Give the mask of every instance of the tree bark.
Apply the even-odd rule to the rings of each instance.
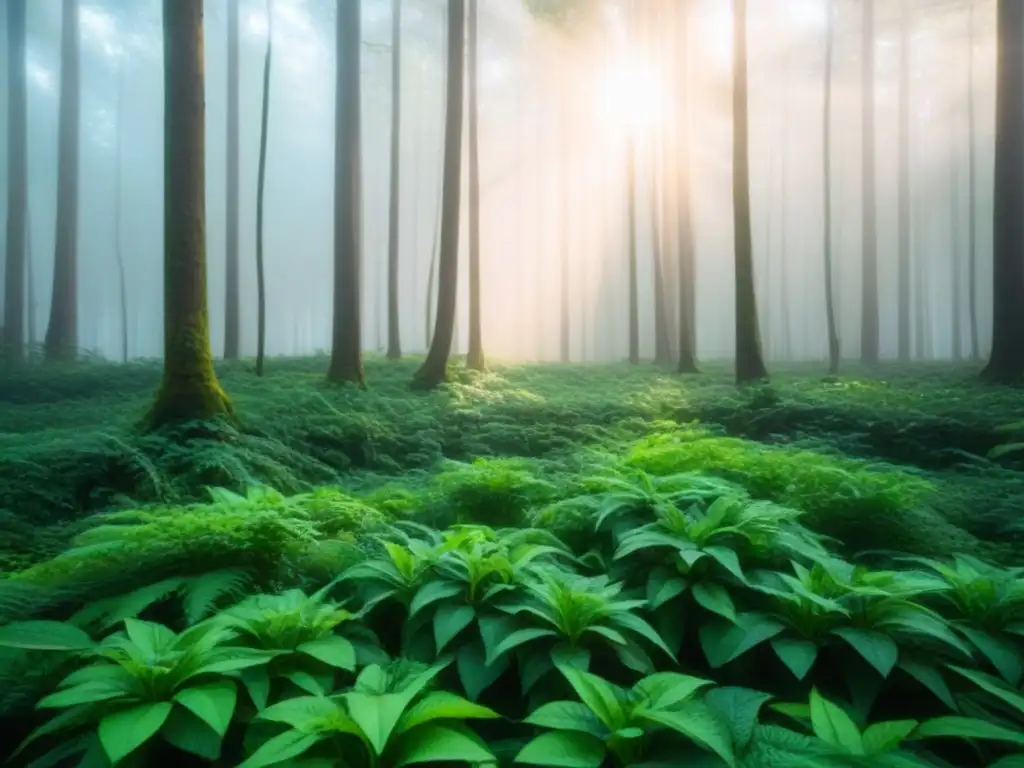
[[[835,9],[833,0],[829,0],[827,10],[825,86],[823,125],[823,157],[824,241],[823,248],[824,260],[826,320],[828,339],[829,365],[829,375],[835,375],[839,372],[841,348],[837,327],[834,293],[832,237],[832,218],[831,181],[832,173],[831,158],[832,136],[832,77],[834,61],[834,21]]]
[[[485,365],[482,336],[481,299],[480,229],[479,122],[478,100],[479,92],[478,63],[478,0],[468,0],[468,102],[469,198],[468,202],[469,248],[469,337],[466,365],[471,369],[484,371]]]
[[[679,96],[680,128],[676,135],[678,166],[676,181],[678,192],[677,212],[678,240],[678,318],[679,328],[678,373],[698,373],[696,346],[695,240],[692,217],[691,162],[691,99],[689,30],[692,8],[691,0],[685,0],[679,11],[683,18],[676,46],[676,69],[681,87]]]
[[[8,117],[7,142],[8,185],[6,227],[6,258],[4,282],[4,316],[0,341],[0,354],[12,361],[21,361],[25,353],[25,296],[27,235],[28,231],[26,81],[26,0],[7,0],[7,61]],[[31,293],[28,303],[31,311]]]
[[[566,85],[567,72],[562,72],[559,76],[559,83],[561,87],[559,125],[562,161],[559,173],[560,220],[559,225],[560,244],[559,307],[559,358],[562,365],[570,362],[570,289],[569,263],[570,259],[569,228],[569,194],[571,170],[568,158],[571,152],[571,139],[569,94]]]
[[[974,76],[975,58],[974,44],[975,32],[975,1],[969,1],[968,59],[968,125],[969,187],[969,277],[968,281],[971,346],[972,360],[979,361],[981,356],[977,294],[978,271],[977,256],[977,216],[976,187],[977,181],[975,105],[975,80]]]
[[[951,162],[950,183],[950,216],[951,230],[950,235],[951,251],[950,255],[951,263],[951,299],[950,316],[952,344],[952,357],[954,361],[961,361],[963,357],[961,282],[960,215],[960,178],[956,158]]]
[[[749,141],[747,88],[747,0],[734,0],[733,82],[733,193],[735,249],[735,283],[736,381],[741,384],[766,379],[768,374],[762,357],[754,275],[749,178]]]
[[[361,3],[348,0],[337,0],[337,69],[336,73],[334,215],[334,298],[332,351],[327,380],[338,383],[350,382],[365,386],[361,346],[361,324],[360,301],[362,169],[361,144]]]
[[[240,351],[239,235],[239,15],[238,0],[227,0],[227,109],[226,154],[226,229],[225,262],[226,275],[225,288],[225,332],[224,359],[238,359]]]
[[[899,78],[899,139],[898,228],[899,248],[898,257],[898,359],[902,362],[910,361],[911,341],[911,296],[910,267],[911,229],[909,139],[910,103],[910,60],[911,56],[910,11],[908,0],[902,0],[902,9]]]
[[[447,365],[451,350],[454,333],[458,278],[459,219],[461,199],[461,168],[464,79],[464,46],[466,26],[465,0],[448,0],[447,11],[448,42],[447,47],[447,95],[445,128],[442,209],[439,274],[438,307],[435,329],[426,360],[414,376],[413,386],[431,390],[447,379]]]
[[[45,355],[48,360],[73,360],[77,354],[77,258],[80,96],[80,63],[79,8],[78,0],[63,0],[62,15],[60,105],[59,114],[58,181],[55,253],[51,308],[45,343]]]
[[[213,367],[208,322],[205,245],[205,113],[203,37],[203,0],[163,0],[164,46],[164,370],[162,383],[147,420],[151,430],[169,424],[205,420],[224,415],[234,419],[232,404],[218,383]]]
[[[125,72],[123,58],[119,63],[119,73],[117,112],[116,163],[115,177],[116,181],[114,225],[115,229],[115,253],[119,282],[120,317],[121,321],[121,354],[122,362],[127,362],[129,333],[127,301],[127,282],[122,237],[122,181],[123,113],[124,78]]]
[[[256,367],[257,377],[264,374],[266,337],[266,296],[264,258],[264,216],[266,163],[269,115],[269,92],[272,61],[273,16],[271,0],[267,0],[266,8],[267,22],[267,44],[263,71],[259,161],[257,186],[256,239],[257,310],[258,328]]]
[[[874,81],[875,75],[874,6],[875,0],[864,0],[862,40],[862,135],[863,145],[862,168],[863,187],[862,192],[862,236],[862,305],[861,328],[861,361],[865,364],[876,364],[879,360],[879,317],[878,294],[877,239],[877,220],[875,186],[875,128]]]
[[[636,208],[636,160],[637,150],[635,134],[630,134],[627,151],[627,186],[628,204],[627,208],[628,224],[628,263],[629,285],[628,325],[629,339],[629,363],[635,365],[640,363],[639,306],[638,283]]]
[[[400,331],[399,280],[400,212],[401,168],[400,157],[402,114],[402,63],[401,48],[402,0],[392,0],[392,112],[390,158],[389,244],[388,259],[388,335],[387,358],[393,360],[400,359],[402,355]]]
[[[1024,260],[1020,257],[1024,249],[1024,176],[1024,39],[1021,34],[1024,24],[1024,4],[1016,0],[998,0],[996,111],[994,229],[993,339],[989,361],[983,373],[987,378],[1004,381],[1024,377]]]

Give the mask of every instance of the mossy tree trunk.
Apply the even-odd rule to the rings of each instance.
[[[388,265],[388,330],[387,359],[398,360],[402,357],[400,326],[399,286],[400,211],[400,184],[401,180],[400,155],[402,115],[402,59],[401,50],[402,0],[392,0],[392,54],[391,58],[392,78],[392,112],[390,146],[390,179]]]
[[[478,0],[468,0],[468,107],[469,197],[468,201],[469,251],[469,332],[466,367],[476,370],[485,370],[485,360],[482,337],[481,290],[479,140],[479,118],[478,35],[479,31]]]
[[[238,0],[227,0],[227,107],[226,156],[226,189],[225,294],[224,359],[238,359],[240,352],[239,227],[239,16]]]
[[[971,358],[976,361],[981,359],[977,289],[978,270],[977,257],[977,197],[976,193],[977,181],[974,66],[975,68],[975,1],[969,0],[967,89],[968,99],[969,213],[969,277],[968,281],[971,346]]]
[[[334,212],[334,296],[332,353],[327,379],[337,383],[348,382],[365,385],[361,347],[360,277],[361,247],[361,77],[360,73],[361,47],[361,3],[348,0],[337,0],[337,43]]]
[[[696,337],[695,242],[692,216],[691,173],[691,99],[689,30],[693,7],[692,1],[687,0],[679,8],[682,24],[677,26],[679,38],[675,47],[676,70],[681,88],[679,103],[680,116],[678,122],[680,127],[676,137],[678,165],[676,181],[678,189],[677,220],[678,232],[678,299],[679,345],[677,369],[679,373],[697,373]]]
[[[995,195],[993,216],[994,238],[993,334],[991,354],[983,376],[995,380],[1007,381],[1024,376],[1024,257],[1024,228],[1020,215],[1024,207],[1024,39],[1021,34],[1024,24],[1024,4],[1017,0],[998,0],[996,101]]]
[[[25,295],[28,218],[27,171],[26,72],[26,0],[6,0],[8,111],[7,142],[8,186],[6,220],[6,259],[4,279],[4,313],[0,343],[0,354],[10,360],[21,360],[25,352]],[[30,313],[32,300],[30,294],[28,303]]]
[[[264,215],[266,163],[269,115],[269,92],[272,61],[273,15],[271,0],[267,0],[266,8],[267,22],[267,42],[264,62],[262,86],[261,124],[257,192],[256,229],[257,320],[258,324],[256,368],[256,374],[261,377],[264,371],[266,331],[266,296],[264,258]]]
[[[762,358],[754,274],[749,181],[749,142],[747,84],[747,0],[734,0],[733,83],[733,184],[735,259],[735,288],[736,376],[737,383],[747,383],[767,378],[767,371]]]
[[[164,50],[164,376],[147,424],[151,429],[170,424],[234,415],[231,403],[220,386],[213,368],[208,319],[205,246],[205,111],[203,37],[203,0],[163,0]]]
[[[77,353],[77,255],[79,156],[80,90],[79,0],[63,0],[62,13],[60,101],[59,111],[58,182],[54,269],[50,315],[45,341],[45,357],[49,360],[73,360]]]
[[[875,41],[874,36],[875,0],[863,0],[862,59],[862,134],[863,147],[862,160],[862,296],[861,329],[861,362],[870,365],[878,362],[880,337],[878,295],[878,267],[875,154]]]
[[[458,277],[459,218],[461,199],[461,166],[464,86],[464,45],[466,25],[465,0],[448,0],[447,9],[447,67],[446,106],[441,229],[439,253],[438,302],[435,327],[426,359],[414,376],[413,385],[418,388],[434,388],[447,379],[447,365],[451,350],[454,333]]]
[[[832,237],[832,165],[831,161],[832,143],[832,78],[834,59],[834,22],[835,8],[833,0],[829,0],[826,12],[826,57],[824,95],[823,136],[823,193],[824,237],[823,250],[824,258],[825,300],[829,363],[829,374],[834,375],[839,373],[841,348],[837,325],[834,290]]]

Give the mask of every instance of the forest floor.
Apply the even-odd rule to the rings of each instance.
[[[775,371],[772,384],[737,391],[726,366],[710,364],[702,375],[682,377],[649,365],[496,366],[482,375],[459,369],[452,384],[427,395],[408,388],[416,360],[393,363],[372,356],[366,360],[368,391],[329,386],[324,379],[326,358],[271,360],[266,378],[256,378],[249,362],[221,364],[219,373],[243,420],[242,428],[198,426],[146,437],[135,430],[160,380],[159,365],[88,363],[68,368],[34,367],[0,377],[0,571],[13,571],[58,553],[79,532],[105,520],[94,513],[156,505],[183,505],[210,500],[211,488],[242,493],[259,485],[290,495],[329,485],[386,511],[430,516],[435,523],[462,516],[460,497],[507,494],[532,505],[558,500],[558,488],[581,478],[606,455],[627,455],[667,440],[686,445],[675,454],[673,471],[697,471],[739,483],[753,495],[802,508],[818,530],[839,538],[847,554],[885,547],[934,556],[965,550],[1002,560],[1023,543],[1024,478],[1018,453],[993,462],[985,456],[1009,437],[998,428],[1023,416],[1024,398],[1020,390],[983,385],[971,367],[944,365],[886,366],[871,372],[852,369],[835,379],[824,378],[818,365],[794,365]],[[644,470],[642,454],[632,464]]]

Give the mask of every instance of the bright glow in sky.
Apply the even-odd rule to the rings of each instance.
[[[623,58],[611,66],[602,83],[601,104],[605,120],[620,123],[631,130],[647,132],[656,128],[660,119],[661,103],[664,97],[661,79],[656,68],[642,59],[634,56]]]

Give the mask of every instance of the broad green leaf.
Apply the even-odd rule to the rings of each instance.
[[[291,682],[297,687],[309,694],[316,696],[323,696],[327,694],[333,675],[329,675],[324,677],[319,678],[303,670],[292,670],[294,671],[284,672],[282,676]]]
[[[318,729],[321,723],[328,720],[335,726],[342,726],[348,718],[337,702],[329,698],[318,696],[301,696],[283,700],[266,708],[258,715],[258,719],[273,722],[283,723],[302,733],[311,733]],[[351,728],[335,727],[334,730],[343,732],[358,733],[357,728],[353,722]]]
[[[862,741],[865,753],[869,756],[880,755],[897,749],[900,743],[909,737],[919,723],[915,720],[901,720],[877,723],[868,727],[863,734]]]
[[[932,665],[910,659],[901,659],[897,665],[938,698],[944,704],[951,710],[957,710],[956,703],[947,683],[940,672]]]
[[[701,626],[699,632],[701,646],[711,667],[718,668],[737,658],[756,646],[773,638],[785,630],[785,625],[771,617],[758,613],[738,614],[736,624],[724,621],[711,621]]]
[[[222,739],[230,724],[236,706],[237,692],[234,682],[224,681],[183,689],[174,696],[175,701],[188,709],[211,728]]]
[[[323,739],[322,735],[304,733],[294,730],[289,730],[270,739],[261,745],[250,757],[236,768],[263,768],[297,758],[305,753]]]
[[[855,723],[844,710],[821,696],[816,688],[811,691],[810,702],[810,711],[812,727],[815,735],[823,741],[841,749],[848,754],[864,756],[865,752],[861,734]]]
[[[567,665],[558,665],[558,669],[565,677],[581,699],[594,713],[609,730],[614,731],[627,726],[627,715],[624,705],[627,699],[625,691],[595,675]]]
[[[402,736],[397,747],[394,765],[398,767],[411,764],[423,763],[448,762],[467,763],[471,765],[494,762],[496,757],[477,740],[455,728],[433,723],[413,730]]]
[[[804,680],[817,658],[819,650],[817,645],[812,641],[795,638],[777,637],[769,641],[776,654],[796,677],[799,680]]]
[[[159,732],[161,738],[179,749],[210,761],[217,761],[221,756],[222,736],[216,733],[193,713],[180,707],[174,707]]]
[[[730,766],[738,766],[729,728],[707,705],[698,701],[688,701],[676,710],[651,710],[641,706],[634,712],[634,716],[668,728],[685,736],[690,740],[714,753]]]
[[[100,681],[93,683],[87,683],[63,690],[58,691],[43,698],[36,704],[37,708],[61,708],[128,697],[130,690],[113,686],[105,682]]]
[[[622,634],[612,628],[600,625],[593,625],[585,628],[584,633],[590,632],[603,637],[616,646],[625,646],[628,641]]]
[[[712,681],[679,673],[667,672],[653,674],[639,681],[633,688],[633,692],[643,697],[645,707],[652,710],[661,709],[669,709],[692,697],[701,689],[713,685]]]
[[[155,657],[171,646],[177,637],[172,630],[160,624],[127,617],[124,621],[125,632],[129,639],[133,643],[148,657]]]
[[[516,621],[510,616],[489,616],[481,615],[477,623],[486,658],[496,658],[495,651],[500,643],[515,630]]]
[[[585,733],[562,731],[553,731],[541,735],[525,745],[515,758],[515,762],[531,765],[548,766],[555,768],[599,768],[603,765],[606,751],[603,741]]]
[[[846,641],[860,655],[886,679],[898,661],[899,651],[897,644],[891,637],[877,632],[855,628],[842,628],[834,630],[834,634]]]
[[[409,614],[410,618],[426,607],[436,602],[458,595],[463,591],[463,587],[458,584],[448,581],[436,580],[428,582],[421,587],[411,601],[409,608]]]
[[[646,591],[646,596],[651,610],[655,610],[686,590],[687,582],[681,578],[664,569],[657,569],[648,579]]]
[[[404,693],[394,693],[372,696],[355,691],[344,694],[349,715],[360,727],[377,755],[382,754],[395,727],[409,702],[409,696]]]
[[[521,692],[524,697],[528,695],[535,685],[555,669],[554,652],[550,652],[546,649],[533,651],[528,648],[522,648],[516,653],[517,667]],[[502,658],[507,660],[507,656]]]
[[[441,720],[493,719],[501,717],[491,709],[467,700],[455,694],[444,691],[434,691],[429,693],[413,705],[402,715],[395,730],[396,734],[405,733],[416,727],[432,721]]]
[[[1024,718],[1024,696],[1012,689],[996,678],[979,671],[951,665],[949,668],[969,680],[982,689],[1015,709]]]
[[[474,701],[502,675],[509,666],[509,657],[504,654],[491,663],[487,663],[483,646],[480,640],[474,640],[459,648],[456,655],[456,662],[457,670],[462,687],[469,699]]]
[[[990,740],[1020,745],[1024,745],[1024,732],[1009,729],[998,724],[975,718],[956,716],[945,716],[929,720],[919,725],[911,737],[917,739],[944,737]]]
[[[975,647],[982,653],[1005,680],[1012,686],[1018,685],[1024,672],[1020,655],[1014,644],[1005,639],[968,626],[959,626],[960,630]]]
[[[303,643],[297,646],[297,651],[312,657],[330,666],[353,672],[356,668],[356,655],[354,646],[348,639],[336,634],[329,634],[323,637]]]
[[[703,551],[714,559],[740,582],[744,584],[748,583],[747,578],[743,571],[736,552],[733,550],[723,546],[713,545],[704,547]]]
[[[146,742],[159,731],[171,712],[172,706],[170,702],[143,703],[134,707],[107,715],[100,720],[98,727],[98,736],[104,751],[111,763],[115,764]]]
[[[494,653],[487,658],[489,663],[524,644],[540,638],[551,637],[557,637],[557,633],[553,630],[540,628],[528,628],[514,631],[509,635],[494,649]]]
[[[627,641],[626,645],[615,647],[614,650],[619,659],[625,667],[642,675],[648,675],[655,672],[656,667],[648,655],[638,643],[633,641]]]
[[[29,734],[9,757],[9,759],[15,758],[26,748],[40,738],[58,733],[64,730],[78,728],[93,720],[95,709],[89,705],[79,705],[59,713],[50,718],[44,723]]]
[[[663,651],[669,658],[675,661],[675,655],[658,633],[649,623],[634,614],[624,611],[613,614],[610,619],[613,624],[641,636]]]
[[[543,705],[531,713],[523,722],[533,725],[563,731],[572,731],[586,733],[600,739],[606,738],[609,732],[589,707],[580,702],[568,701],[554,701]]]
[[[736,621],[735,607],[727,589],[722,585],[713,581],[703,581],[694,585],[691,591],[697,603],[707,610],[720,616],[732,622]]]
[[[68,623],[52,621],[23,621],[0,626],[0,647],[18,648],[29,650],[74,651],[84,650],[94,647],[95,643],[89,635],[81,629]]]
[[[436,651],[439,655],[452,639],[456,636],[472,622],[476,614],[473,606],[452,604],[441,606],[433,616],[433,626]]]
[[[731,686],[714,688],[704,696],[704,701],[712,711],[716,713],[729,728],[735,745],[741,749],[746,747],[752,739],[760,710],[767,701],[771,699],[771,695],[749,689]]]
[[[270,683],[269,670],[264,666],[258,666],[241,670],[238,676],[245,686],[251,700],[258,711],[262,711],[267,706],[270,692]]]

